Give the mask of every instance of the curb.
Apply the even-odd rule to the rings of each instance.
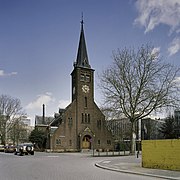
[[[106,166],[103,166],[97,163],[95,165],[96,167],[108,170],[119,172],[123,173],[127,173],[131,174],[138,175],[146,176],[159,178],[173,180],[180,180],[180,178],[178,178],[166,176],[157,175],[146,173],[137,172],[124,170],[111,168]]]

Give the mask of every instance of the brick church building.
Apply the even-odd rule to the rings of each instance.
[[[113,150],[114,146],[112,135],[110,131],[106,127],[105,117],[94,101],[94,71],[91,67],[89,62],[84,33],[84,27],[83,20],[81,22],[81,28],[77,58],[75,63],[71,74],[72,80],[72,102],[64,109],[59,109],[59,113],[56,113],[53,121],[49,124],[48,128],[48,132],[47,149],[58,152],[62,151],[80,151],[84,149]]]

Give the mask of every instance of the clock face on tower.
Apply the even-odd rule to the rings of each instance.
[[[88,93],[90,89],[89,90],[89,86],[85,85],[82,86],[82,90],[84,93]]]

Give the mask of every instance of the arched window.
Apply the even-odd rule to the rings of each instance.
[[[87,114],[85,114],[85,123],[87,123]]]
[[[85,107],[87,107],[87,98],[86,96],[84,100],[85,102]]]
[[[82,112],[82,123],[84,123],[84,114]]]
[[[90,123],[90,114],[88,114],[88,123]]]
[[[60,139],[56,139],[56,145],[61,145],[61,140]]]

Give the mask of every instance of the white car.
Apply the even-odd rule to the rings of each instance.
[[[34,155],[34,147],[32,143],[25,143],[17,145],[16,150],[15,148],[15,153],[13,154],[18,155],[24,155],[24,154],[28,155],[29,154]]]

